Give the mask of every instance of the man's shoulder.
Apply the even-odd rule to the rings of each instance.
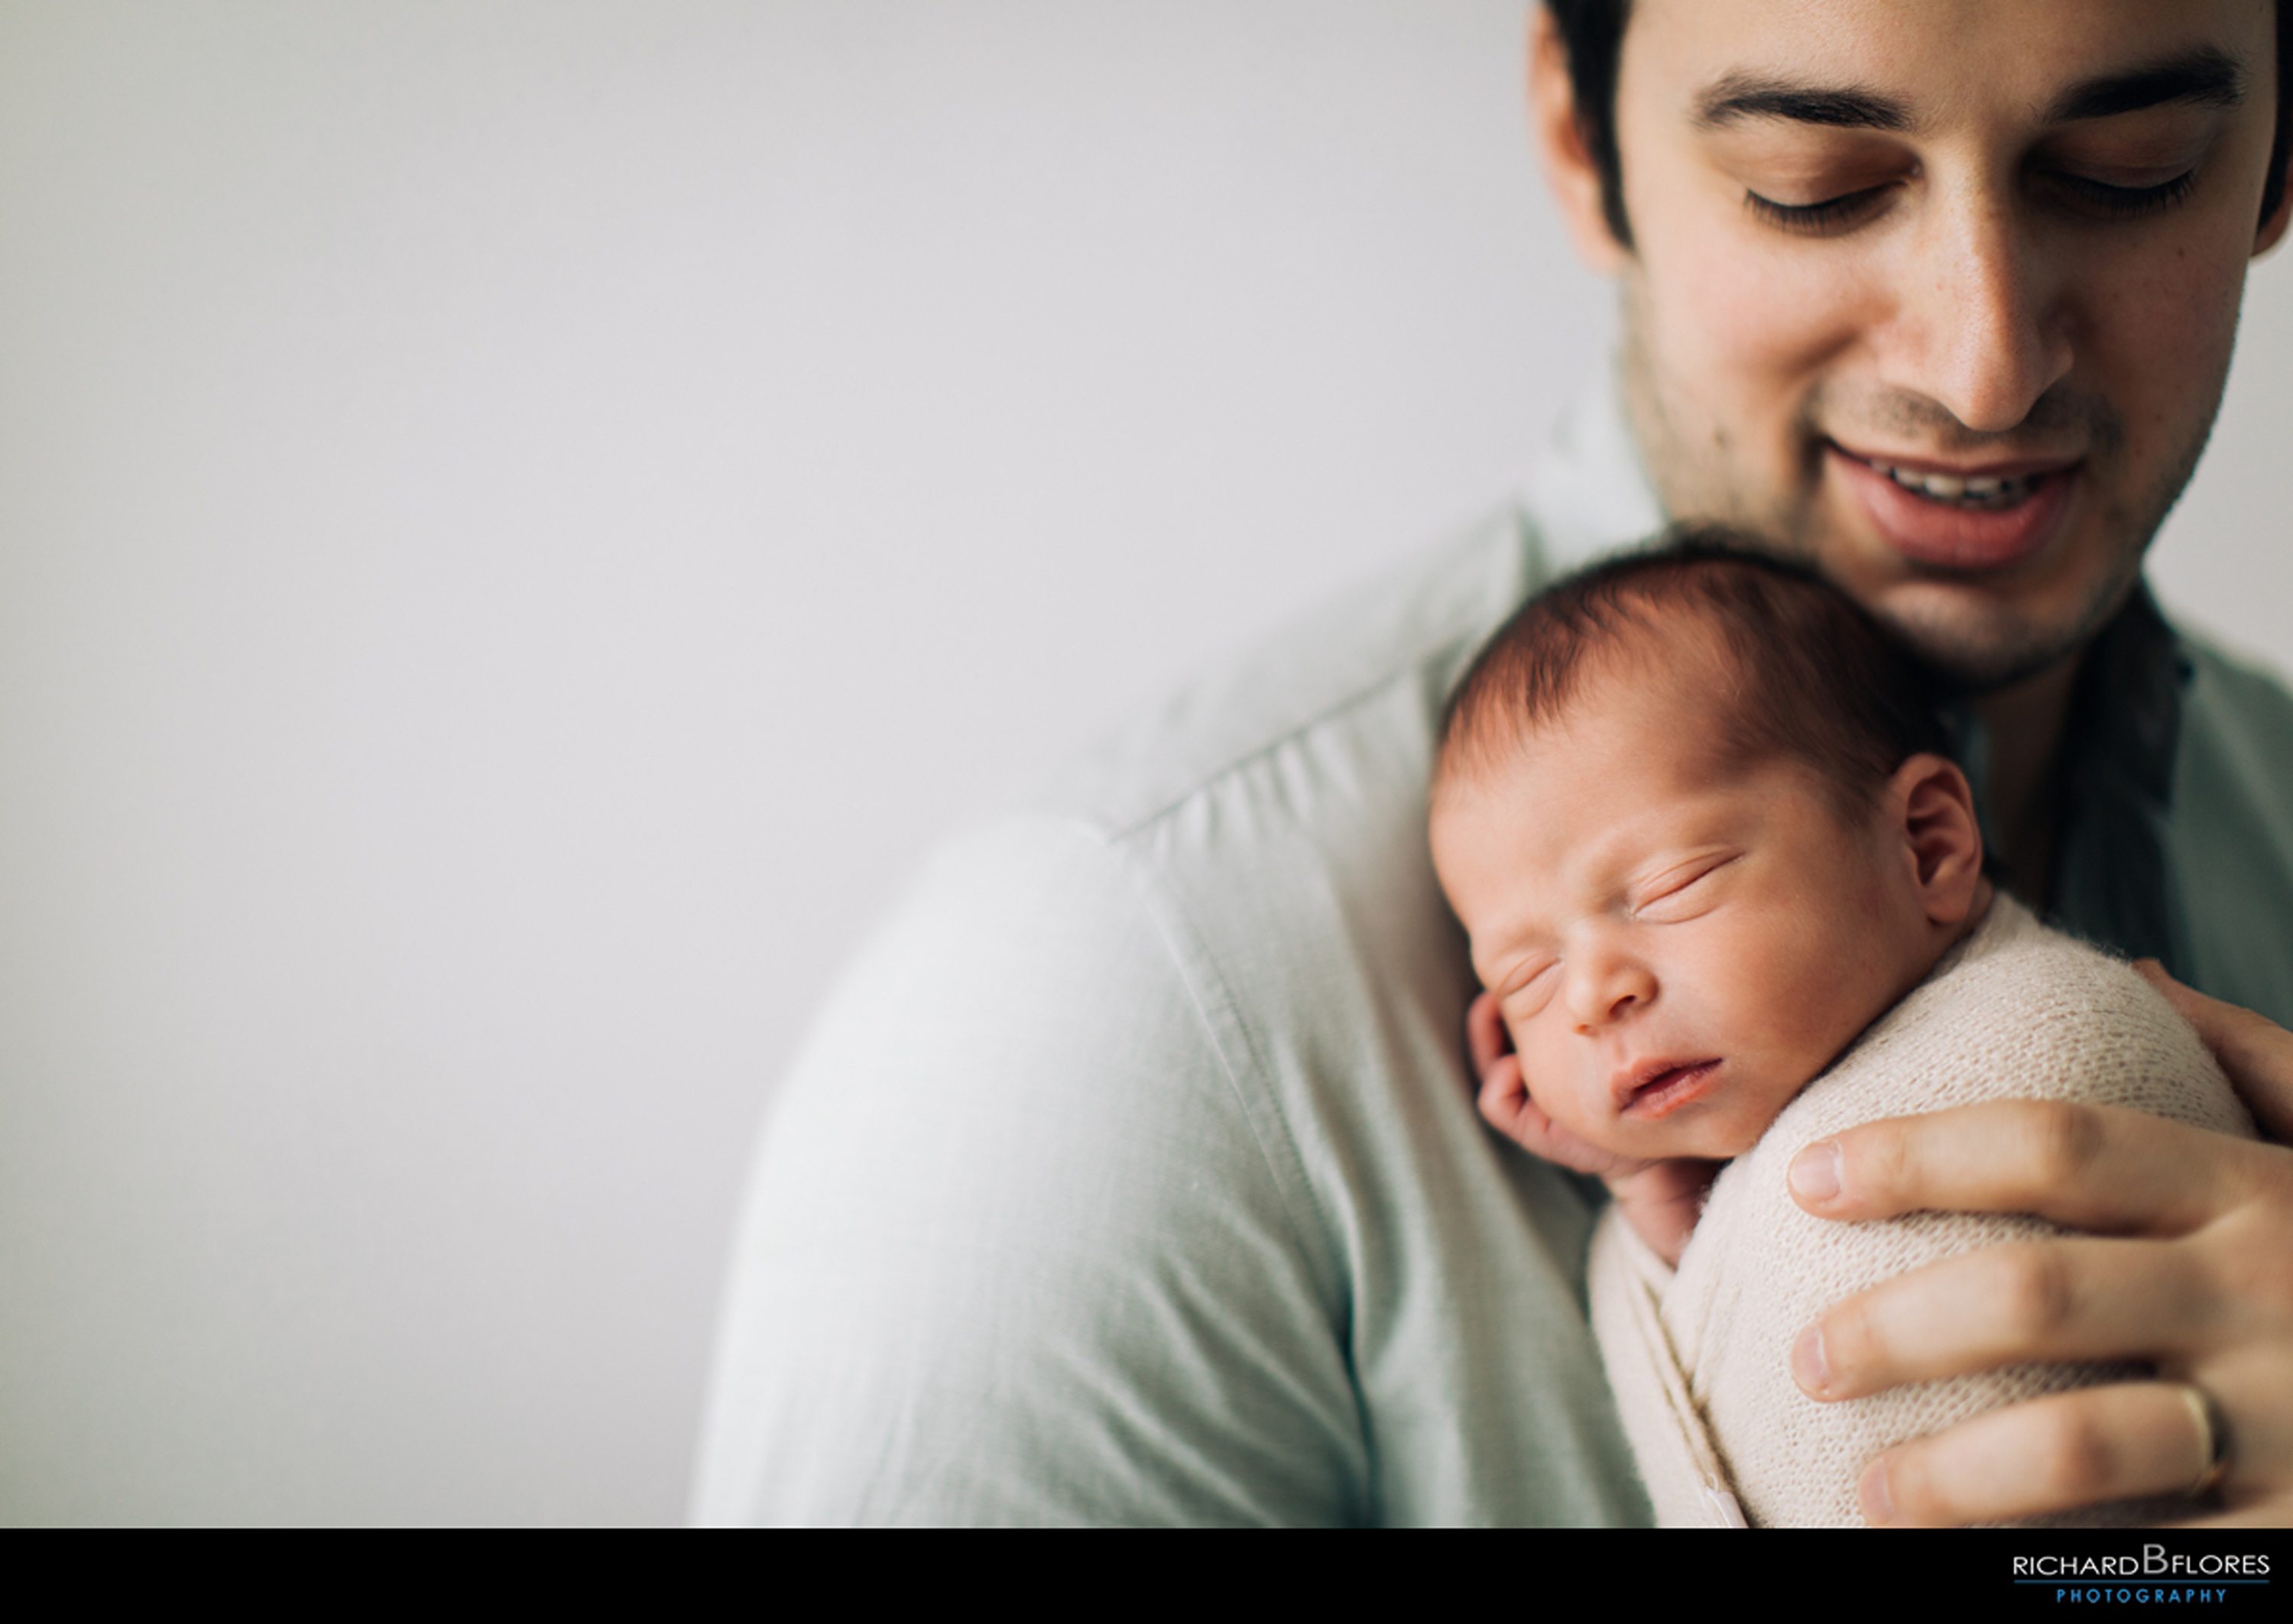
[[[1446,694],[1486,636],[1536,585],[1544,566],[1533,530],[1516,507],[1491,512],[1426,551],[1312,610],[1187,683],[1037,783],[1001,815],[951,836],[936,848],[895,917],[909,939],[921,927],[971,935],[978,951],[1061,952],[1171,970],[1215,1032],[1222,988],[1233,986],[1239,1022],[1262,1029],[1325,998],[1333,988],[1392,973],[1447,1006],[1462,967],[1462,941],[1433,878],[1424,828],[1432,752]],[[1040,978],[1012,977],[1011,1003]]]
[[[1213,1106],[1245,1117],[1307,1229],[1327,1232],[1294,1147],[1387,1119],[1424,1090],[1454,1093],[1457,1025],[1471,986],[1463,942],[1433,877],[1424,826],[1431,744],[1447,689],[1486,634],[1534,584],[1539,553],[1520,515],[1507,509],[1302,618],[1185,687],[1009,811],[944,840],[847,974],[822,1030],[885,1030],[842,1006],[904,986],[903,1018],[930,1012],[946,1087],[979,1095],[974,1111],[1017,1109],[1081,1120],[1065,1092],[1092,1091],[1061,1057],[1079,1031],[1097,1031],[1163,1083],[1129,1096],[1141,1108],[1190,1120]],[[817,1048],[798,1067],[790,1097],[809,1097],[814,1075],[851,1068],[820,1064]]]
[[[1005,812],[942,844],[881,937],[871,980],[912,976],[914,964],[957,955],[997,966],[968,1003],[1012,1045],[1025,1043],[1045,1003],[1163,1012],[1131,1038],[1173,1071],[1219,1079],[1275,1151],[1388,1116],[1419,1090],[1396,1088],[1398,1073],[1453,1084],[1457,1025],[1472,985],[1462,940],[1433,875],[1425,827],[1431,749],[1447,691],[1487,633],[1535,584],[1541,553],[1522,516],[1508,508],[1307,615],[1181,688]]]
[[[699,1504],[708,1520],[1589,1522],[1641,1515],[1577,1303],[1588,1213],[1579,1192],[1550,1168],[1503,1153],[1473,1117],[1460,1047],[1471,966],[1433,877],[1422,825],[1431,737],[1448,684],[1484,634],[1533,584],[1536,549],[1508,514],[1276,635],[1124,731],[1057,788],[947,842],[845,977],[781,1093],[742,1220]]]
[[[1034,804],[1088,819],[1115,838],[1141,832],[1201,799],[1228,794],[1276,755],[1308,764],[1306,790],[1335,789],[1359,768],[1422,802],[1434,725],[1448,688],[1486,634],[1537,584],[1543,568],[1534,533],[1519,507],[1507,504],[1462,527],[1444,541],[1317,607],[1179,686],[1040,786]]]
[[[1028,797],[1028,834],[999,844],[1004,883],[1033,840],[1047,863],[1095,862],[1095,885],[1031,885],[1078,947],[1109,930],[1153,932],[1163,971],[1189,1000],[1195,1038],[1217,1054],[1246,1098],[1284,1118],[1277,1138],[1311,1140],[1394,1110],[1396,1070],[1446,1077],[1471,980],[1462,938],[1438,887],[1426,837],[1428,781],[1441,711],[1450,687],[1488,633],[1537,584],[1542,552],[1522,515],[1511,509],[1492,513],[1398,568],[1317,609],[1182,687]],[[978,899],[1000,882],[974,868],[974,883],[959,893]],[[1010,918],[1009,911],[969,908],[971,919]]]

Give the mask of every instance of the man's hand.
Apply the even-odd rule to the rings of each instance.
[[[2097,1236],[1997,1247],[1919,1270],[1843,1301],[1803,1332],[1792,1352],[1794,1375],[1811,1395],[1827,1401],[2024,1361],[2149,1360],[2159,1380],[2086,1389],[2009,1407],[1880,1455],[1861,1480],[1863,1508],[1874,1523],[1919,1526],[2012,1519],[2112,1499],[2186,1491],[2206,1471],[2207,1422],[2182,1383],[2205,1394],[2225,1431],[2226,1467],[2212,1525],[2293,1526],[2293,1150],[2211,1134],[2135,1111],[2038,1101],[1991,1103],[1868,1124],[1806,1148],[1791,1167],[1795,1198],[1811,1214],[1844,1220],[1879,1219],[1917,1210],[2027,1211]],[[2147,960],[2140,967],[2205,1038],[2267,1135],[2293,1140],[2293,1034],[2258,1015],[2190,991]]]
[[[1485,992],[1476,998],[1467,1013],[1468,1042],[1478,1085],[1477,1105],[1485,1120],[1535,1156],[1568,1168],[1603,1178],[1628,1224],[1668,1264],[1676,1264],[1721,1163],[1684,1159],[1656,1161],[1631,1158],[1598,1148],[1553,1120],[1533,1101],[1495,997]]]

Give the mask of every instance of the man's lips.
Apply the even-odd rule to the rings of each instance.
[[[2030,456],[2015,458],[1968,459],[1940,458],[1911,453],[1896,454],[1884,448],[1829,440],[1827,448],[1871,465],[1923,475],[1941,475],[1965,478],[2008,479],[2065,472],[2074,467],[2084,459],[2077,455]]]
[[[1956,570],[1996,570],[2013,565],[2038,553],[2060,532],[2083,466],[2081,458],[2030,457],[1957,465],[1931,458],[1909,458],[1827,442],[1827,460],[1839,473],[1849,492],[1889,545],[1916,564]]]
[[[1716,1079],[1722,1062],[1718,1057],[1697,1059],[1649,1058],[1617,1071],[1611,1079],[1612,1095],[1619,1112],[1645,1119],[1662,1119],[1703,1095]]]

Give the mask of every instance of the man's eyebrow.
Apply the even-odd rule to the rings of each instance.
[[[1774,119],[1831,127],[1868,129],[1898,133],[1910,131],[1916,123],[1906,102],[1861,87],[1815,85],[1750,72],[1730,72],[1709,86],[1696,99],[1692,121],[1700,129],[1715,130],[1750,120]],[[2097,77],[2070,86],[2046,109],[2041,120],[2052,124],[2105,118],[2172,102],[2192,102],[2226,109],[2243,104],[2246,77],[2238,60],[2218,47],[2202,46],[2122,71]]]
[[[2192,102],[2222,109],[2235,108],[2244,101],[2244,76],[2238,60],[2216,47],[2204,46],[2121,72],[2092,78],[2070,87],[2051,104],[2043,116],[2045,123],[2061,123],[2108,117],[2171,102]]]
[[[1823,87],[1740,71],[1729,73],[1710,85],[1696,99],[1692,122],[1702,130],[1715,130],[1752,119],[1778,119],[1826,126],[1903,132],[1914,127],[1908,107],[1900,101],[1858,86]]]

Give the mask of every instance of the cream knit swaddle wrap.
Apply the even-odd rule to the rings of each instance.
[[[1861,1122],[1983,1101],[2044,1097],[2130,1107],[2215,1131],[2255,1137],[2252,1121],[2197,1035],[2131,967],[2041,925],[2002,892],[1977,931],[1782,1111],[1757,1144],[1721,1173],[1675,1273],[1610,1208],[1596,1232],[1590,1267],[1592,1319],[1626,1429],[1663,1525],[1728,1523],[1737,1505],[1754,1526],[1862,1525],[1855,1489],[1864,1466],[1883,1449],[2025,1397],[2147,1374],[2130,1365],[2022,1366],[1823,1405],[1805,1397],[1789,1376],[1788,1351],[1797,1333],[1838,1299],[1919,1265],[1994,1243],[2059,1232],[2031,1216],[1922,1213],[1884,1222],[1845,1224],[1805,1215],[1787,1193],[1787,1166],[1803,1146]],[[2133,1522],[2161,1509],[2124,1507],[2074,1520]]]

